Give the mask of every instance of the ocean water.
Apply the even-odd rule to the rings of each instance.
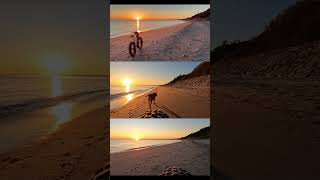
[[[80,116],[85,113],[104,106],[107,104],[107,77],[64,76],[54,76],[46,77],[44,76],[14,75],[8,76],[0,76],[0,143],[0,153],[8,151],[13,148],[25,145],[38,140],[44,137],[48,134],[56,130],[60,125]]]
[[[180,140],[139,140],[137,141],[133,140],[111,139],[110,142],[110,153],[114,153],[119,152],[133,150],[139,150],[155,146],[157,146],[174,143],[182,141]]]
[[[157,86],[132,86],[128,87],[122,86],[110,86],[110,108],[111,110],[122,107],[123,106],[135,98],[143,95],[154,89]]]
[[[140,21],[134,20],[111,20],[110,25],[110,36],[111,38],[120,36],[125,35],[131,34],[133,32],[140,31],[142,32],[160,28],[167,27],[183,23],[185,21],[179,20],[138,20]]]

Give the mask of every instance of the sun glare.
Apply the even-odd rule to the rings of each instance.
[[[47,67],[47,72],[48,72],[52,75],[59,75],[63,73],[66,67],[66,61],[65,57],[57,55],[53,55],[48,57],[47,57],[45,62]]]
[[[125,87],[125,92],[130,92],[130,87],[132,83],[132,80],[128,79],[124,79],[122,82]]]
[[[132,140],[138,141],[142,139],[143,137],[144,136],[140,133],[133,133],[130,137],[132,138],[130,139],[134,139]]]
[[[122,81],[125,86],[129,85],[133,82],[129,79],[125,79]]]

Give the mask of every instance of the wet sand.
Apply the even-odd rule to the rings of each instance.
[[[30,146],[18,149],[14,151],[0,155],[0,175],[1,179],[6,179],[10,180],[19,179],[87,179],[98,169],[104,166],[105,163],[109,161],[108,151],[109,153],[109,129],[108,131],[109,123],[106,115],[107,111],[107,107],[104,107],[85,114],[69,122],[62,125],[58,130],[39,142],[30,145]]]
[[[188,171],[193,175],[203,175],[210,176],[210,149],[209,140],[183,140],[183,141],[171,144],[154,147],[149,148],[140,150],[132,151],[128,151],[110,154],[111,166],[110,171],[111,175],[160,175],[163,170],[169,167],[178,167]]]
[[[210,55],[209,56],[210,50],[210,21],[187,21],[184,23],[172,26],[144,32],[141,33],[141,37],[143,38],[143,47],[141,50],[137,49],[137,55],[133,58],[129,55],[128,48],[129,43],[131,40],[130,35],[123,36],[111,38],[110,43],[110,54],[111,61],[209,61]]]
[[[210,114],[210,96],[208,80],[209,82],[209,76],[204,76],[176,83],[172,87],[171,85],[165,86],[160,86],[156,88],[151,92],[157,92],[156,103],[151,106],[152,110],[156,109],[162,111],[167,114],[171,118],[208,118]],[[136,98],[130,101],[129,103],[122,107],[111,111],[111,118],[138,118],[149,109],[148,105],[148,101],[145,95]],[[198,79],[204,79],[201,81]]]

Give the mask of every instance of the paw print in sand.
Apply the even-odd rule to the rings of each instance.
[[[140,116],[140,118],[169,118],[169,116],[167,114],[160,110],[153,110],[150,112],[149,110],[147,111]]]

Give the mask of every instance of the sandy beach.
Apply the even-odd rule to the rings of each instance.
[[[90,176],[109,161],[108,150],[109,152],[109,143],[108,139],[109,131],[109,122],[106,118],[107,107],[104,107],[85,114],[69,122],[64,124],[56,131],[44,139],[27,147],[20,148],[14,151],[0,155],[0,175],[1,179],[6,179],[10,180],[19,179],[89,179]]]
[[[171,118],[208,118],[210,113],[210,96],[209,75],[205,75],[203,76],[197,77],[177,82],[173,85],[160,86],[154,89],[153,92],[157,92],[156,104],[152,104],[152,110],[157,109],[161,110],[165,113]],[[131,100],[129,103],[122,107],[111,111],[111,118],[138,118],[149,109],[147,99],[144,95]]]
[[[178,167],[184,169],[188,171],[193,175],[203,175],[210,176],[210,149],[209,140],[184,140],[179,142],[171,144],[154,147],[149,148],[140,150],[132,151],[128,151],[110,154],[111,166],[110,171],[111,175],[158,175],[165,169],[173,166]]]
[[[128,48],[129,43],[131,40],[130,35],[128,35],[112,38],[110,40],[110,55],[111,61],[209,61],[210,55],[210,22],[203,20],[195,20],[191,21],[187,21],[184,23],[168,27],[148,31],[140,33],[143,40],[143,47],[141,50],[137,50],[137,55],[133,58],[129,55]]]
[[[212,152],[214,156],[212,161],[215,169],[220,175],[237,178],[249,178],[258,179],[262,177],[267,178],[308,178],[319,177],[319,170],[317,164],[320,160],[318,154],[320,150],[319,135],[319,120],[320,116],[319,111],[319,91],[320,85],[317,81],[297,80],[286,80],[238,79],[221,79],[215,78],[214,106],[213,115],[215,120],[213,123],[213,140],[216,144],[212,148]]]

